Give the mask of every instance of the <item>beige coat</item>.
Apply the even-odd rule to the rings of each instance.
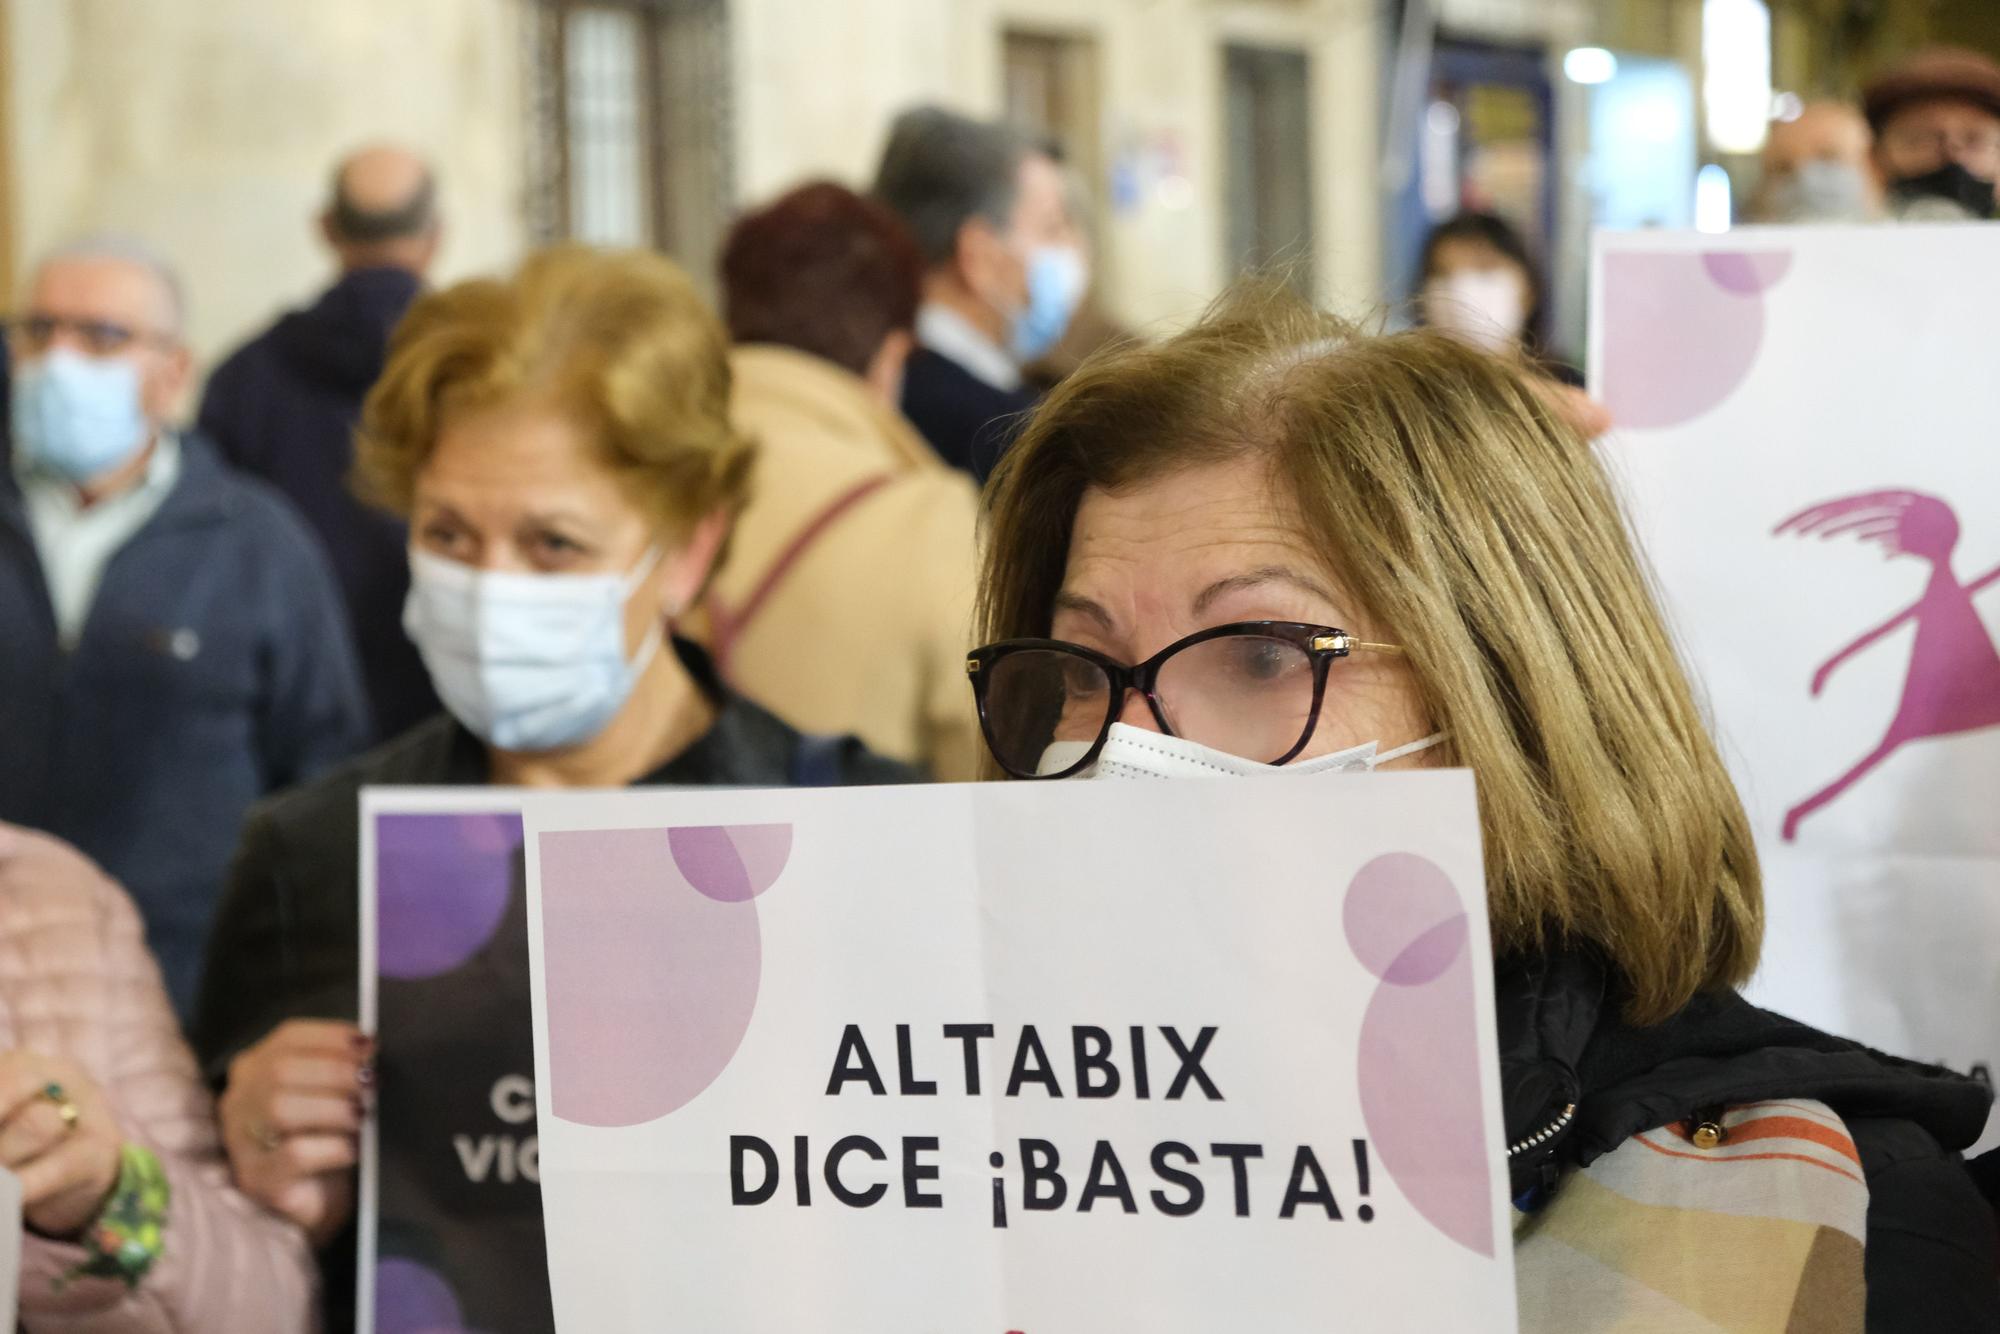
[[[196,1334],[278,1334],[315,1326],[315,1270],[302,1233],[232,1189],[209,1094],[180,1032],[134,908],[118,886],[67,844],[18,827],[0,823],[0,1050],[23,1048],[75,1062],[97,1080],[127,1136],[156,1152],[172,1189],[161,1259],[132,1292],[109,1278],[58,1281],[85,1257],[81,1246],[26,1234],[19,1291],[21,1326],[31,1334]]]
[[[880,754],[926,766],[941,780],[973,778],[982,749],[964,666],[975,572],[977,497],[971,481],[943,464],[901,416],[878,401],[861,379],[822,359],[778,346],[739,347],[733,354],[735,421],[761,446],[751,496],[707,602],[685,630],[714,650],[727,681],[805,732],[855,734]]]

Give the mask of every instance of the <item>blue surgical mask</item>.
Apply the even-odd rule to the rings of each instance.
[[[152,432],[142,406],[139,370],[130,360],[90,358],[60,346],[35,359],[19,363],[12,372],[11,421],[14,442],[24,462],[73,483],[84,483],[110,472],[129,460],[148,440]]]
[[[1088,286],[1088,272],[1081,252],[1072,246],[1039,246],[1030,251],[1026,260],[1027,301],[1011,320],[1010,340],[1012,354],[1020,363],[1034,362],[1055,346],[1067,330]]]
[[[541,752],[576,745],[595,737],[622,707],[664,638],[658,623],[636,655],[628,659],[625,648],[625,607],[631,595],[649,575],[660,557],[655,548],[627,575],[524,574],[487,572],[419,551],[410,556],[412,582],[404,613],[404,628],[420,652],[443,704],[471,732],[502,751]]]

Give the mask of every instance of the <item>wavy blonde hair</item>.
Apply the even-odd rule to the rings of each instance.
[[[629,494],[664,531],[679,534],[708,513],[740,511],[746,495],[753,446],[729,422],[730,375],[726,334],[682,270],[658,254],[563,245],[535,252],[511,278],[469,280],[424,296],[412,306],[392,336],[386,368],[366,399],[357,435],[355,483],[363,497],[407,515],[417,479],[450,414],[523,399],[546,403],[578,421]]]
[[[1445,762],[1471,767],[1478,784],[1495,952],[1528,954],[1575,943],[1597,948],[1622,978],[1625,1014],[1638,1023],[1666,1019],[1701,990],[1742,983],[1755,967],[1762,934],[1761,883],[1748,821],[1671,644],[1609,481],[1587,445],[1512,367],[1429,331],[1373,336],[1261,287],[1228,298],[1192,328],[1155,346],[1116,349],[1096,356],[1048,397],[991,482],[979,619],[985,640],[1048,634],[1079,501],[1087,488],[1120,490],[1180,469],[1258,453],[1296,504],[1303,534],[1344,588],[1405,647],[1429,716],[1448,733]]]

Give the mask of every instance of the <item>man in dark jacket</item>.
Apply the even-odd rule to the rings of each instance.
[[[247,807],[261,796],[311,776],[366,744],[369,725],[337,592],[318,546],[282,497],[227,470],[200,436],[176,434],[165,425],[190,376],[177,287],[165,268],[132,243],[94,240],[61,251],[37,269],[25,311],[12,330],[12,460],[0,477],[0,754],[0,819],[44,829],[81,847],[133,893],[178,1009],[190,1009],[210,920]]]
[[[984,481],[1036,398],[1023,382],[1021,367],[1050,351],[1063,336],[1088,284],[1087,267],[1059,166],[1051,156],[1004,126],[979,122],[939,108],[922,106],[898,117],[884,152],[873,192],[909,225],[927,266],[916,330],[919,346],[905,370],[902,408],[943,459]]]
[[[405,527],[399,520],[356,499],[346,483],[352,459],[352,432],[364,397],[382,369],[391,332],[418,292],[441,237],[433,178],[421,158],[399,148],[383,146],[360,150],[338,165],[319,228],[340,263],[341,277],[311,307],[289,313],[221,363],[209,380],[198,421],[230,463],[273,484],[300,509],[325,545],[345,599],[379,737],[396,735],[439,710],[427,675],[400,625],[408,583]]]

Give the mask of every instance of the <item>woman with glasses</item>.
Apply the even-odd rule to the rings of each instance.
[[[1748,1006],[1735,991],[1756,966],[1763,918],[1752,832],[1664,629],[1607,480],[1585,444],[1513,366],[1430,331],[1371,337],[1273,296],[1239,298],[1167,343],[1100,355],[1052,394],[995,476],[982,590],[983,645],[966,663],[996,769],[1015,779],[1233,777],[1434,765],[1469,766],[1478,780],[1500,1007],[1501,1063],[1523,1329],[1596,1330],[1643,1318],[1648,1328],[1988,1330],[2000,1319],[1993,1221],[1958,1158],[1984,1127],[1991,1094],[1971,1080],[1893,1060]]]

